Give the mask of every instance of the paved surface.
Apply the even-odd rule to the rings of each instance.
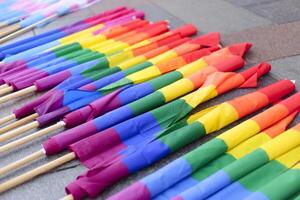
[[[299,34],[300,26],[298,20],[300,20],[300,4],[298,0],[211,0],[106,0],[102,0],[104,1],[89,8],[62,18],[52,23],[41,29],[35,30],[24,35],[18,39],[49,30],[55,27],[71,23],[95,14],[104,10],[121,5],[125,5],[146,11],[147,19],[154,20],[169,19],[173,27],[186,23],[193,23],[199,28],[201,33],[212,31],[218,31],[222,33],[222,41],[224,45],[236,42],[245,41],[249,41],[254,43],[253,49],[247,56],[248,65],[257,63],[263,60],[267,60],[272,64],[273,68],[272,72],[259,82],[261,87],[275,81],[275,79],[290,79],[295,80],[299,89],[300,77],[299,79],[300,70],[299,66],[300,62],[300,48],[299,44],[300,40]],[[79,174],[86,169],[76,161],[74,161],[45,175],[39,177],[0,196],[1,200],[14,200],[18,199],[27,200],[38,199],[47,200],[58,199],[64,196],[64,187]],[[98,199],[104,199],[144,176],[174,160],[177,157],[183,154],[209,139],[209,136],[183,149],[177,153],[168,157],[151,167],[129,177],[121,181],[104,192]],[[44,137],[26,146],[4,155],[0,155],[0,166],[3,166],[13,161],[21,158],[35,151],[40,149],[40,143],[47,138]],[[36,97],[37,96],[28,96],[25,98],[16,100],[0,106],[0,117],[10,114],[13,109]],[[252,90],[248,89],[239,89],[202,105],[199,109],[209,106],[246,93]],[[36,167],[48,161],[56,158],[58,156],[47,159],[42,159],[27,167],[1,179],[3,181],[23,172]],[[210,138],[220,133],[221,131],[210,136]]]

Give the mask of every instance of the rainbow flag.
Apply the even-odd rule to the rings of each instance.
[[[142,199],[147,200],[155,197],[198,170],[203,167],[208,163],[234,148],[241,143],[289,115],[299,109],[300,105],[299,101],[300,93],[298,93],[280,102],[263,112],[245,121],[195,149],[185,155],[180,157],[169,164],[130,186],[114,196],[110,199],[121,199],[126,196],[132,200],[137,199]],[[262,164],[269,160],[269,156],[264,156],[265,159],[256,162],[252,162],[255,160],[244,159],[249,155],[254,155],[254,157],[262,155],[263,156],[265,152],[264,150],[259,150],[254,153],[249,154],[242,159],[246,161],[251,161],[250,164],[242,167],[235,168],[238,175],[240,170],[245,170],[254,169],[254,166]],[[221,189],[222,183],[226,184],[230,182],[226,181],[219,184],[213,184],[200,191],[199,194],[215,191],[217,188]],[[290,134],[282,134],[262,146],[266,147],[270,147],[269,142],[274,143],[276,141],[285,142],[278,139]],[[295,143],[300,142],[300,140],[294,137],[295,141],[287,144],[286,147],[280,148],[289,150]],[[292,135],[296,137],[300,137],[300,133],[295,134],[295,131],[292,131]],[[272,100],[274,101],[278,100],[278,96],[274,95]],[[215,127],[219,126],[215,122],[209,121]],[[287,85],[283,85],[282,89],[288,86]],[[240,158],[237,162],[242,162]],[[225,167],[232,166],[233,163]],[[270,90],[264,92],[269,93]],[[280,147],[285,146],[279,144]],[[278,148],[272,148],[278,153],[275,149]],[[216,173],[220,175],[222,173]]]

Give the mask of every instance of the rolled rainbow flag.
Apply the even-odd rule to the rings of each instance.
[[[175,184],[179,182],[206,165],[208,163],[222,155],[226,152],[232,149],[242,142],[253,136],[299,109],[300,105],[299,101],[300,93],[297,93],[292,96],[282,101],[263,112],[249,119],[221,134],[215,138],[191,151],[183,156],[180,157],[164,167],[126,188],[112,197],[111,199],[121,199],[126,196],[126,198],[130,197],[131,200],[140,199],[145,199],[145,200],[153,198],[170,188]],[[202,192],[212,191],[219,186],[216,184],[213,184]],[[281,89],[285,90],[288,85],[292,86],[293,84],[289,81],[285,80],[287,84],[283,84]],[[249,166],[249,168],[245,166],[244,169],[249,169],[253,166],[261,162],[252,162]],[[277,141],[281,136],[287,134],[282,134],[269,142]],[[272,102],[278,100],[278,96],[273,96]],[[219,125],[212,121],[208,121],[215,127]],[[265,90],[267,95],[271,90]],[[297,133],[292,135],[297,137]],[[292,144],[286,146],[293,146],[293,142]],[[262,159],[263,163],[266,159]],[[244,170],[239,167],[238,169]],[[239,104],[240,107],[243,104]]]

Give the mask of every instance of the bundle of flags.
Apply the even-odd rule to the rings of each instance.
[[[0,68],[0,103],[5,103],[30,93],[46,92],[37,98],[14,110],[12,114],[0,120],[0,141],[6,143],[0,146],[1,153],[13,150],[38,138],[63,128],[64,130],[46,139],[42,144],[42,149],[17,161],[0,168],[0,175],[4,175],[44,157],[50,157],[68,150],[66,154],[39,167],[0,184],[0,192],[4,192],[48,171],[77,158],[88,169],[66,187],[67,199],[93,198],[123,178],[146,168],[180,149],[255,113],[253,117],[242,122],[131,185],[109,198],[113,200],[122,199],[172,199],[176,200],[197,199],[282,199],[297,198],[300,192],[300,125],[288,128],[300,110],[300,93],[290,95],[295,89],[295,84],[289,80],[280,80],[248,93],[208,107],[199,105],[233,90],[258,87],[259,80],[271,70],[271,66],[264,62],[244,69],[240,69],[245,65],[244,56],[251,47],[250,43],[238,43],[222,47],[220,33],[214,32],[191,37],[197,33],[197,28],[191,24],[171,29],[168,20],[153,22],[144,19],[144,12],[125,7],[118,7],[95,16],[0,48],[3,61]],[[59,4],[58,0],[41,2],[32,0],[21,2],[24,7],[35,9],[47,7],[47,3]],[[14,1],[0,2],[6,9],[17,9],[12,15],[26,19],[32,17],[27,13],[18,11]],[[21,135],[34,128],[41,128],[36,132],[23,136]],[[76,4],[86,5],[95,1],[80,1]]]

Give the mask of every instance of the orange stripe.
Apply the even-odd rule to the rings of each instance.
[[[190,42],[186,43],[174,48],[174,50],[178,55],[182,55],[188,52],[190,52],[198,49],[201,48],[201,45],[197,44],[189,43]]]
[[[175,58],[174,58],[166,62],[161,63],[157,65],[157,67],[161,73],[166,73],[172,71],[181,67],[185,65],[186,65],[186,64],[185,60],[181,57],[177,57]]]
[[[252,120],[253,120],[259,125],[261,130],[262,130],[268,127],[268,124],[272,124],[272,122],[278,121],[289,114],[289,110],[284,106],[279,103],[279,104],[276,105],[270,108],[264,112],[258,115],[253,117]],[[300,124],[299,126],[299,131],[300,129]]]
[[[192,81],[194,85],[194,88],[198,88],[201,87],[205,80],[206,80],[207,76],[217,71],[217,69],[216,68],[212,66],[209,66],[205,68],[196,73],[195,73],[188,77],[188,79]]]
[[[247,114],[251,113],[252,110],[257,110],[257,108],[260,108],[269,103],[267,96],[259,92],[254,92],[256,93],[251,93],[244,96],[242,97],[244,98],[237,98],[229,101],[227,102],[234,106],[236,110],[240,117],[240,118],[247,115]],[[243,106],[246,104],[243,102],[253,102],[252,104],[248,106]]]

